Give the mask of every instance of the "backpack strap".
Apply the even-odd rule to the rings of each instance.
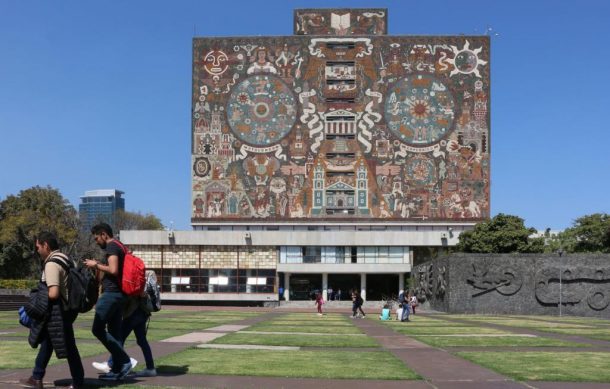
[[[51,257],[51,258],[46,261],[49,262],[55,263],[61,266],[66,273],[66,277],[69,277],[70,271],[70,269],[74,267],[74,265],[64,254],[59,253],[55,254]],[[66,302],[65,303],[67,307],[68,302],[67,298],[64,302]],[[64,300],[62,295],[60,290],[60,295],[62,298],[62,300]]]
[[[113,242],[116,242],[123,251],[125,256],[128,252],[129,252],[126,246],[121,242],[117,239],[113,239]]]

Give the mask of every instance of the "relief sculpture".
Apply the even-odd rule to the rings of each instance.
[[[514,295],[521,289],[523,282],[522,274],[510,266],[477,265],[473,264],[473,271],[472,276],[466,280],[475,289],[471,297],[477,297],[490,292],[495,291],[506,296]]]
[[[576,267],[571,267],[561,268],[554,266],[552,267],[544,267],[537,272],[535,278],[535,292],[537,300],[542,304],[553,305],[576,305],[582,303],[586,303],[591,309],[599,311],[605,309],[610,303],[610,268]]]

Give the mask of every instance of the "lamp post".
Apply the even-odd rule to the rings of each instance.
[[[562,274],[563,270],[562,267],[562,263],[563,261],[561,259],[563,254],[563,250],[561,247],[557,252],[559,256],[560,260],[559,267],[559,315],[561,318],[562,314]]]

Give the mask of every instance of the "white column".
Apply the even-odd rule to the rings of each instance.
[[[246,293],[252,293],[252,285],[251,285],[247,283],[246,286]],[[248,269],[246,271],[246,281],[252,274],[252,270]]]
[[[291,274],[289,273],[285,273],[284,276],[284,297],[285,301],[289,301],[290,299],[289,287],[290,283],[290,278]]]
[[[323,273],[322,276],[322,287],[323,299],[326,301],[328,301],[327,291],[328,287],[328,273]]]
[[[360,293],[363,300],[366,300],[366,273],[361,273],[361,291]]]
[[[402,293],[404,290],[404,273],[399,273],[398,278],[399,276],[398,283],[398,288],[399,290],[398,294]]]
[[[177,287],[176,284],[172,283],[171,284],[171,289],[170,289],[172,293],[175,293],[177,291]],[[175,275],[177,274],[176,269],[172,269],[171,272],[171,277],[172,279],[177,276]]]

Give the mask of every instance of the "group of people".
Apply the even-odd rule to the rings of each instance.
[[[336,290],[336,291],[331,287],[330,286],[327,290],[327,292],[328,300],[330,301],[334,300],[335,301],[340,301],[341,299],[342,292],[341,289]]]
[[[364,301],[357,289],[353,289],[351,292],[352,306],[352,318],[356,318],[359,314],[361,318],[366,316],[362,308]],[[315,295],[315,304],[317,308],[317,314],[322,317],[323,311],[322,307],[325,302],[322,293],[318,291]],[[340,288],[336,293],[341,293]],[[332,289],[328,289],[327,291],[332,291]]]
[[[399,320],[402,322],[408,322],[410,321],[409,317],[412,310],[413,315],[416,313],[416,308],[418,305],[418,301],[416,295],[412,294],[408,291],[401,291],[398,298],[397,320]],[[391,320],[391,313],[389,304],[385,304],[379,317],[381,321],[382,320]]]
[[[92,365],[103,372],[99,378],[108,381],[118,381],[124,379],[138,362],[127,354],[124,348],[125,339],[134,331],[138,344],[141,348],[146,362],[146,368],[135,375],[143,377],[156,376],[156,371],[150,346],[146,338],[147,324],[151,310],[150,301],[145,291],[141,296],[129,297],[121,291],[121,277],[125,256],[125,247],[114,238],[112,229],[107,223],[101,223],[92,227],[91,232],[97,245],[105,251],[104,260],[84,259],[82,264],[94,272],[102,288],[102,292],[95,305],[95,312],[91,332],[105,347],[111,355],[107,362],[96,362]],[[34,344],[40,346],[31,377],[19,381],[23,387],[41,389],[47,366],[54,350],[58,358],[63,357],[67,358],[72,380],[71,388],[81,388],[84,384],[84,371],[74,334],[73,324],[79,312],[68,309],[68,273],[56,260],[62,260],[70,268],[77,265],[65,255],[60,253],[58,241],[55,235],[49,232],[41,232],[36,239],[36,250],[42,260],[42,270],[41,283],[48,291],[48,301],[50,317],[42,327],[30,331],[30,337],[35,336]]]

